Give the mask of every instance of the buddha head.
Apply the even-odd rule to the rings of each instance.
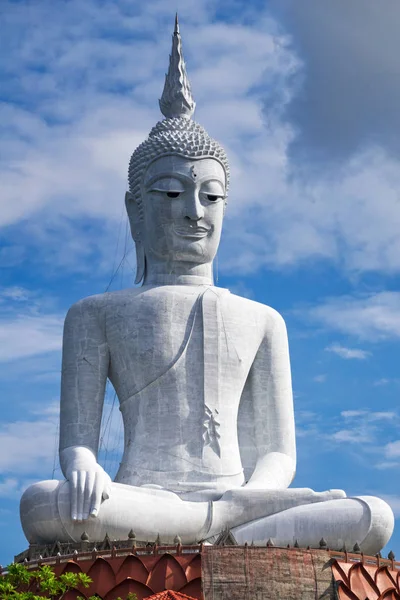
[[[229,182],[229,168],[225,150],[206,133],[205,129],[191,119],[195,107],[184,63],[178,23],[176,19],[169,69],[160,103],[161,111],[166,118],[158,123],[151,131],[148,138],[132,153],[129,166],[129,191],[126,195],[126,207],[133,237],[136,246],[137,264],[136,284],[145,279],[147,266],[153,262],[165,263],[166,272],[172,272],[177,264],[185,263],[188,267],[212,262],[216,254],[220,238]]]

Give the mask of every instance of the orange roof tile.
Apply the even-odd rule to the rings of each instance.
[[[332,566],[333,575],[337,586],[338,596],[340,600],[346,600],[350,599],[357,600],[384,600],[400,600],[400,571],[395,564],[378,566],[378,564],[371,564],[359,562],[353,563],[343,562],[339,560],[334,560]]]
[[[148,597],[144,600],[196,600],[191,596],[189,596],[185,594],[171,590],[164,590],[166,591],[158,592],[158,593]]]

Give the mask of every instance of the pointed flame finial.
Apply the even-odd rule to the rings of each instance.
[[[179,28],[178,15],[176,13],[174,33],[172,39],[172,48],[170,57],[168,73],[166,75],[163,93],[159,103],[162,114],[167,118],[172,118],[176,117],[181,118],[191,118],[195,109],[195,103],[192,96],[190,83],[188,79],[182,49],[182,43]]]

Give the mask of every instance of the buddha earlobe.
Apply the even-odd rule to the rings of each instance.
[[[143,281],[145,274],[145,270],[146,264],[144,247],[141,239],[140,230],[140,216],[138,204],[131,192],[127,191],[125,195],[125,204],[130,226],[132,237],[135,243],[136,255],[136,271],[135,284],[139,284]]]
[[[146,268],[146,261],[144,248],[142,242],[138,240],[139,241],[135,241],[136,257],[136,269],[135,284],[139,284],[144,280]]]

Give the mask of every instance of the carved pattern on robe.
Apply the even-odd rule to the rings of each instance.
[[[220,424],[214,416],[211,411],[207,405],[205,405],[205,413],[203,423],[204,430],[203,435],[204,445],[209,445],[216,453],[219,457],[221,456],[220,449],[219,438],[221,437],[219,432]],[[216,411],[217,415],[218,413],[217,409]]]

